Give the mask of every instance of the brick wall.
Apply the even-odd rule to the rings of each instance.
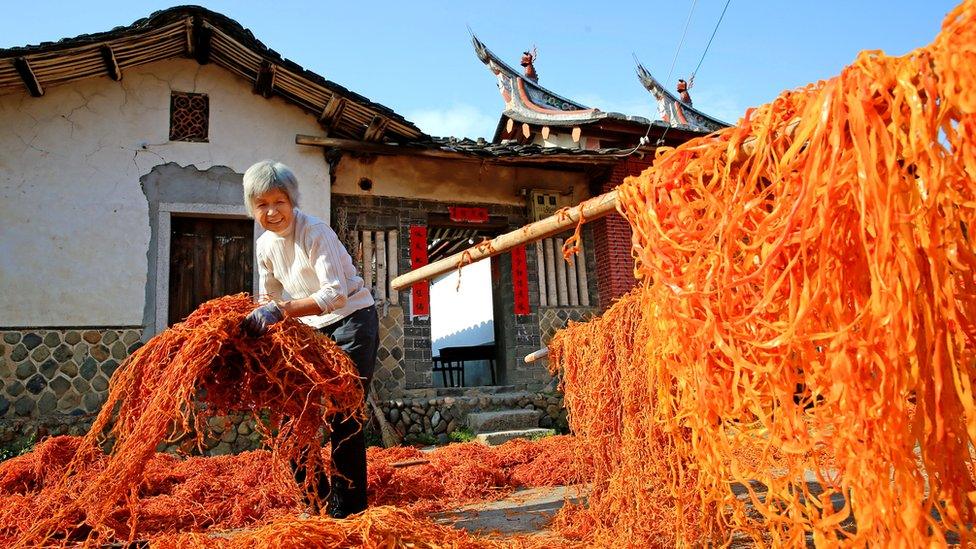
[[[613,300],[623,295],[633,288],[636,282],[633,272],[634,262],[631,250],[632,246],[632,232],[629,224],[620,214],[614,214],[593,222],[593,237],[596,250],[596,256],[601,259],[597,262],[597,283],[600,307],[606,309]],[[629,157],[615,166],[606,182],[601,186],[600,193],[608,192],[623,182],[626,177],[638,174],[651,165],[652,161],[650,157],[641,158]]]

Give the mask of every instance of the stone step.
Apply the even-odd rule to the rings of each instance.
[[[513,409],[488,412],[470,413],[467,417],[467,426],[476,434],[500,431],[537,428],[541,412],[537,410]]]
[[[532,439],[541,438],[555,435],[555,430],[551,429],[537,428],[524,429],[483,433],[476,435],[475,440],[490,446],[496,446],[517,438]]]
[[[452,396],[456,397],[471,396],[478,396],[494,394],[515,392],[515,387],[508,385],[498,385],[494,386],[453,387],[440,387],[435,389],[438,396]]]

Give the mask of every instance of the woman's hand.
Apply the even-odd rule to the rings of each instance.
[[[284,320],[285,314],[281,307],[274,301],[269,302],[256,308],[244,319],[242,326],[246,334],[252,337],[259,337],[265,335],[271,326]]]

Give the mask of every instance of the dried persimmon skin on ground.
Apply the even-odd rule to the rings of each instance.
[[[619,187],[620,209],[632,226],[640,286],[592,322],[570,325],[550,342],[550,365],[561,374],[576,447],[551,459],[573,464],[593,484],[587,508],[566,508],[554,525],[568,544],[607,546],[720,544],[743,534],[764,545],[940,545],[953,531],[964,545],[976,542],[976,482],[974,478],[976,323],[976,256],[971,233],[976,214],[976,0],[967,0],[947,16],[935,42],[899,58],[868,51],[833,79],[788,92],[745,115],[738,125],[671,149],[661,147],[653,167]],[[323,418],[333,413],[362,413],[362,395],[343,355],[296,322],[285,322],[259,344],[240,345],[239,323],[252,305],[245,295],[211,302],[134,354],[113,378],[108,402],[91,432],[76,444],[53,440],[39,455],[62,465],[46,475],[27,459],[5,468],[0,485],[17,489],[0,512],[0,536],[22,547],[134,539],[160,509],[139,509],[140,487],[158,497],[179,479],[165,474],[146,484],[147,473],[171,466],[153,450],[175,428],[204,433],[195,400],[202,385],[213,409],[273,407],[267,487],[279,490],[285,502],[254,504],[298,508],[298,496],[286,463],[303,454],[311,467],[321,466],[321,454],[300,451],[320,439]],[[348,523],[265,514],[266,522],[221,542],[204,531],[210,524],[157,539],[158,545],[253,546],[294,538],[336,544],[495,547],[532,546],[533,540],[479,538],[438,526],[402,508],[376,507]],[[421,507],[426,494],[439,489],[458,498],[476,497],[517,474],[498,470],[509,457],[487,457],[478,449],[452,449],[465,474],[408,494],[392,471],[375,486],[377,496]],[[544,467],[525,465],[520,475],[548,482]],[[101,445],[112,439],[111,452],[103,457]]]

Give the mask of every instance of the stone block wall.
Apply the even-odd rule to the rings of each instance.
[[[376,396],[381,399],[390,398],[403,393],[406,383],[405,369],[403,365],[404,351],[404,310],[401,306],[381,305],[377,307],[379,312],[379,345],[372,386]]]
[[[465,427],[468,413],[515,409],[540,410],[539,427],[553,428],[560,432],[568,432],[567,413],[563,406],[563,393],[554,392],[481,394],[471,390],[465,394],[454,396],[417,396],[380,402],[380,408],[391,425],[403,438],[404,443],[427,443],[435,440],[439,443],[448,443],[450,434]]]
[[[84,329],[4,330],[0,334],[0,418],[36,418],[52,414],[83,415],[97,412],[107,396],[108,382],[117,367],[127,356],[141,345],[142,328]]]

